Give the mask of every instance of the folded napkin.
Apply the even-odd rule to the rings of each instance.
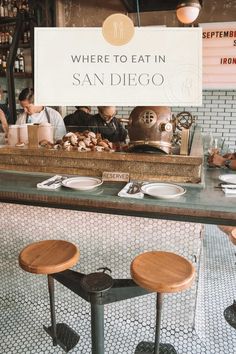
[[[37,184],[37,188],[41,189],[50,190],[54,190],[60,187],[62,183],[63,178],[64,177],[60,175],[56,175],[52,177]]]
[[[231,196],[235,196],[236,198],[236,188],[232,188],[228,187],[230,188],[224,187],[226,188],[222,188],[222,191],[226,194],[224,195]]]
[[[145,196],[144,195],[141,191],[137,191],[139,192],[133,194],[129,194],[128,191],[132,185],[133,183],[134,182],[130,182],[125,185],[125,186],[118,194],[119,197],[123,197],[132,198],[141,199]]]

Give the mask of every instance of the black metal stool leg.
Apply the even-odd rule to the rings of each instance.
[[[79,336],[75,331],[66,324],[64,323],[56,323],[55,303],[54,288],[54,280],[52,276],[48,274],[48,286],[50,301],[51,324],[52,325],[48,327],[44,326],[45,331],[50,335],[53,341],[53,345],[56,346],[58,345],[66,352],[70,351],[78,342],[80,337]]]
[[[156,295],[156,324],[155,341],[154,350],[154,354],[159,354],[160,340],[160,335],[161,323],[161,319],[162,301],[162,294],[158,293]]]
[[[224,312],[224,316],[229,325],[231,325],[235,330],[236,328],[236,300],[234,300],[233,304],[225,309]]]
[[[48,275],[48,287],[50,300],[50,304],[51,322],[52,333],[53,345],[56,346],[57,344],[57,335],[56,322],[55,305],[54,286],[54,280],[52,276]]]
[[[136,348],[135,353],[136,354],[177,354],[177,353],[174,347],[170,344],[166,344],[160,343],[161,318],[162,304],[163,295],[161,293],[157,293],[156,296],[156,320],[155,339],[155,343],[149,342],[140,342]]]
[[[92,347],[92,354],[104,354],[104,305],[99,305],[91,303],[91,327]]]

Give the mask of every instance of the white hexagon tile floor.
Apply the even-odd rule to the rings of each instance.
[[[112,269],[112,276],[122,278],[129,277],[129,268],[131,260],[138,254],[146,250],[156,249],[169,250],[181,254],[194,262],[199,272],[198,282],[189,290],[184,293],[165,295],[164,302],[161,339],[174,345],[179,354],[235,354],[236,342],[236,331],[227,324],[223,316],[224,309],[231,304],[236,296],[236,276],[234,247],[224,235],[214,226],[206,226],[201,255],[202,226],[197,224],[83,212],[4,204],[0,204],[1,225],[0,262],[0,279],[1,283],[0,294],[0,354],[43,354],[64,353],[62,349],[52,346],[50,338],[43,329],[43,325],[50,325],[50,316],[46,277],[27,273],[18,268],[17,259],[20,250],[26,245],[37,240],[57,238],[70,240],[79,246],[81,254],[80,262],[74,269],[87,273],[95,271],[99,266],[107,266]],[[105,354],[133,354],[139,341],[153,340],[155,317],[155,295],[151,294],[141,297],[112,304],[105,305]],[[85,354],[91,353],[90,344],[90,305],[60,284],[56,283],[56,301],[57,321],[66,323],[80,334],[81,338],[78,344],[70,353]]]

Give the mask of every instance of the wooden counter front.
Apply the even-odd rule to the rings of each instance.
[[[130,178],[135,180],[150,181],[166,181],[184,183],[197,183],[201,182],[201,177],[203,157],[201,139],[198,129],[194,135],[191,149],[190,156],[155,154],[128,153],[122,152],[85,152],[58,150],[49,150],[45,148],[11,147],[7,146],[0,148],[0,170],[7,170],[37,172],[58,173],[63,174],[93,176],[101,177],[104,171],[111,172],[125,172],[130,174]]]
[[[201,172],[202,157],[198,156],[187,156],[169,155],[147,154],[128,153],[86,152],[66,151],[58,150],[48,150],[44,148],[36,148],[38,149],[26,148],[4,147],[0,149],[0,169],[5,170],[9,170],[35,172],[44,172],[77,175],[96,176],[100,177],[104,171],[112,172],[128,172],[131,179],[155,181],[159,180],[166,181],[185,182],[196,183],[200,182]]]

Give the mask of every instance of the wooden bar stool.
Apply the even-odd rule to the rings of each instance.
[[[62,272],[74,266],[79,261],[79,252],[76,246],[69,242],[61,240],[45,240],[43,241],[35,242],[25,247],[21,252],[19,256],[19,264],[22,269],[28,272],[38,274],[46,274],[48,279],[48,287],[50,299],[51,325],[50,327],[44,327],[47,333],[52,337],[54,346],[59,345],[67,352],[73,348],[79,342],[79,335],[64,323],[56,323],[55,308],[54,285],[54,280],[52,274]]]
[[[139,255],[131,262],[131,275],[135,283],[136,283],[141,287],[149,291],[157,293],[156,304],[156,324],[155,343],[145,342],[139,343],[135,350],[135,354],[145,354],[149,353],[156,354],[177,354],[175,348],[169,344],[160,344],[160,337],[161,314],[162,300],[162,293],[173,293],[182,291],[189,288],[194,280],[195,270],[192,264],[187,260],[181,256],[169,252],[153,251],[151,252],[147,252]]]

